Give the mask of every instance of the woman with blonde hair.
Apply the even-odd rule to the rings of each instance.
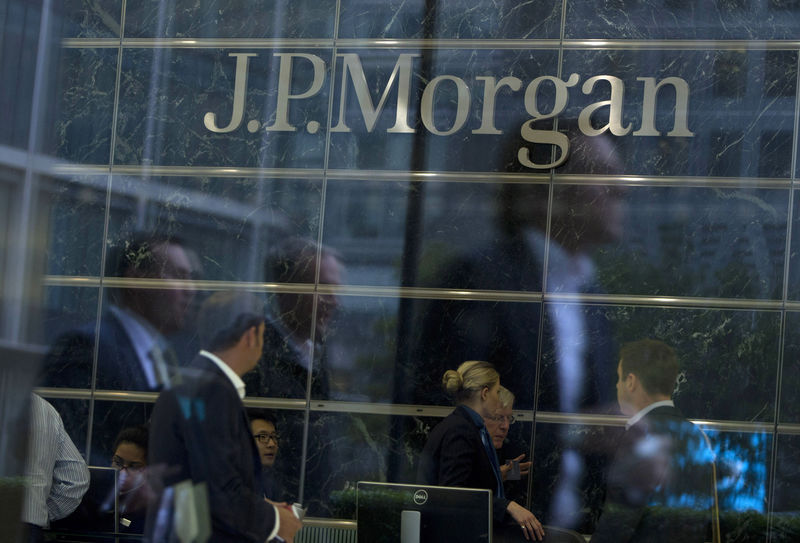
[[[421,455],[417,478],[419,483],[431,485],[491,489],[493,493],[493,515],[496,527],[501,527],[512,523],[518,525],[526,540],[541,540],[544,535],[542,525],[532,513],[517,503],[505,498],[501,473],[494,447],[483,420],[493,416],[500,406],[499,392],[500,388],[499,375],[490,363],[482,361],[468,361],[461,364],[457,370],[447,370],[442,377],[443,388],[455,400],[456,408],[431,431]]]

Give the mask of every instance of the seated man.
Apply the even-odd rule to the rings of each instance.
[[[252,433],[258,449],[262,468],[262,482],[266,497],[276,501],[286,501],[284,486],[274,466],[278,454],[280,437],[277,431],[276,421],[271,414],[263,410],[251,410],[249,414]]]
[[[527,476],[530,472],[532,462],[521,462],[525,458],[525,453],[517,454],[519,450],[513,450],[514,446],[505,443],[511,426],[514,422],[513,407],[515,397],[513,393],[501,385],[499,393],[500,408],[496,411],[494,416],[485,419],[486,426],[497,453],[501,474],[504,482],[506,495],[512,499],[521,502],[525,501],[524,497],[527,484],[522,486],[519,482],[522,476]]]
[[[664,541],[705,542],[710,525],[713,491],[712,454],[705,435],[678,410],[670,400],[679,370],[677,356],[672,348],[660,341],[645,339],[622,346],[618,368],[617,396],[621,411],[630,417],[608,473],[605,505],[592,539],[592,543],[641,541],[656,542]]]

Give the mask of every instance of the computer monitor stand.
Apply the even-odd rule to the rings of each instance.
[[[401,516],[400,543],[420,543],[421,518],[421,514],[419,511],[403,510]]]

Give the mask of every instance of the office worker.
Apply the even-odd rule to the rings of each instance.
[[[514,394],[504,386],[500,386],[499,397],[500,406],[497,410],[494,415],[484,419],[488,431],[498,455],[502,478],[506,481],[508,472],[511,468],[511,461],[519,462],[520,468],[520,475],[528,475],[530,471],[531,462],[520,462],[525,457],[524,453],[511,458],[508,447],[504,447],[511,425],[515,420],[513,414],[513,406],[515,398]]]
[[[278,433],[276,420],[271,414],[264,410],[250,410],[249,415],[252,434],[257,446],[262,469],[262,483],[265,494],[268,498],[278,501],[284,501],[286,497],[284,486],[280,477],[275,468],[275,463],[278,455],[280,444],[280,437]]]
[[[446,392],[455,399],[456,408],[431,431],[420,458],[417,477],[419,483],[424,484],[473,488],[485,488],[493,491],[493,515],[499,534],[503,540],[508,539],[505,526],[512,525],[518,530],[510,534],[519,534],[519,529],[526,540],[541,540],[544,535],[542,525],[532,513],[517,503],[505,498],[500,468],[491,438],[484,423],[484,418],[492,416],[500,406],[499,393],[500,388],[499,375],[492,365],[483,361],[468,361],[461,364],[457,370],[448,370],[443,375],[442,384]]]
[[[301,525],[290,509],[266,501],[261,483],[261,463],[243,403],[246,388],[240,377],[254,368],[262,352],[264,327],[263,306],[255,297],[245,293],[219,292],[209,297],[202,306],[199,317],[198,331],[208,350],[201,350],[190,366],[180,373],[180,382],[160,394],[153,410],[149,456],[151,485],[159,489],[158,498],[149,508],[146,531],[151,541],[190,540],[207,534],[215,542],[264,542],[278,536],[290,542]]]
[[[110,466],[118,470],[118,489],[119,531],[142,533],[144,529],[144,524],[147,502],[150,497],[150,490],[146,476],[149,431],[147,425],[139,425],[122,429],[114,442],[113,453]]]
[[[644,339],[623,346],[617,368],[617,398],[622,413],[630,417],[608,473],[606,499],[600,519],[591,541],[595,543],[656,542],[676,541],[701,543],[705,541],[710,525],[714,488],[712,467],[713,457],[705,435],[676,408],[671,398],[679,368],[677,357],[673,349],[661,341]]]
[[[30,394],[31,402],[29,436],[29,448],[25,466],[25,477],[26,483],[21,517],[31,543],[43,540],[42,530],[48,528],[51,522],[66,517],[78,507],[89,486],[89,471],[83,458],[71,440],[56,409],[48,402],[36,394]]]

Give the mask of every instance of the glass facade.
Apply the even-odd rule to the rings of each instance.
[[[354,520],[356,481],[412,483],[430,430],[453,408],[441,387],[441,374],[467,360],[489,360],[516,398],[508,445],[532,461],[531,475],[514,486],[515,498],[549,526],[566,517],[554,508],[568,458],[577,457],[569,527],[590,536],[602,509],[607,447],[624,424],[615,389],[620,345],[643,338],[660,339],[676,349],[681,363],[674,404],[707,432],[715,455],[723,541],[793,541],[800,537],[800,363],[800,218],[796,191],[800,126],[800,3],[790,0],[653,2],[552,0],[473,2],[331,0],[247,1],[10,0],[0,7],[0,308],[1,476],[11,481],[24,470],[26,436],[17,432],[31,387],[58,410],[68,434],[90,467],[110,467],[120,429],[147,423],[167,375],[142,368],[154,345],[169,370],[188,366],[207,339],[199,332],[202,303],[217,292],[249,292],[266,300],[267,329],[259,367],[245,376],[247,408],[270,410],[280,441],[274,468],[285,500],[302,502],[310,518]]]

